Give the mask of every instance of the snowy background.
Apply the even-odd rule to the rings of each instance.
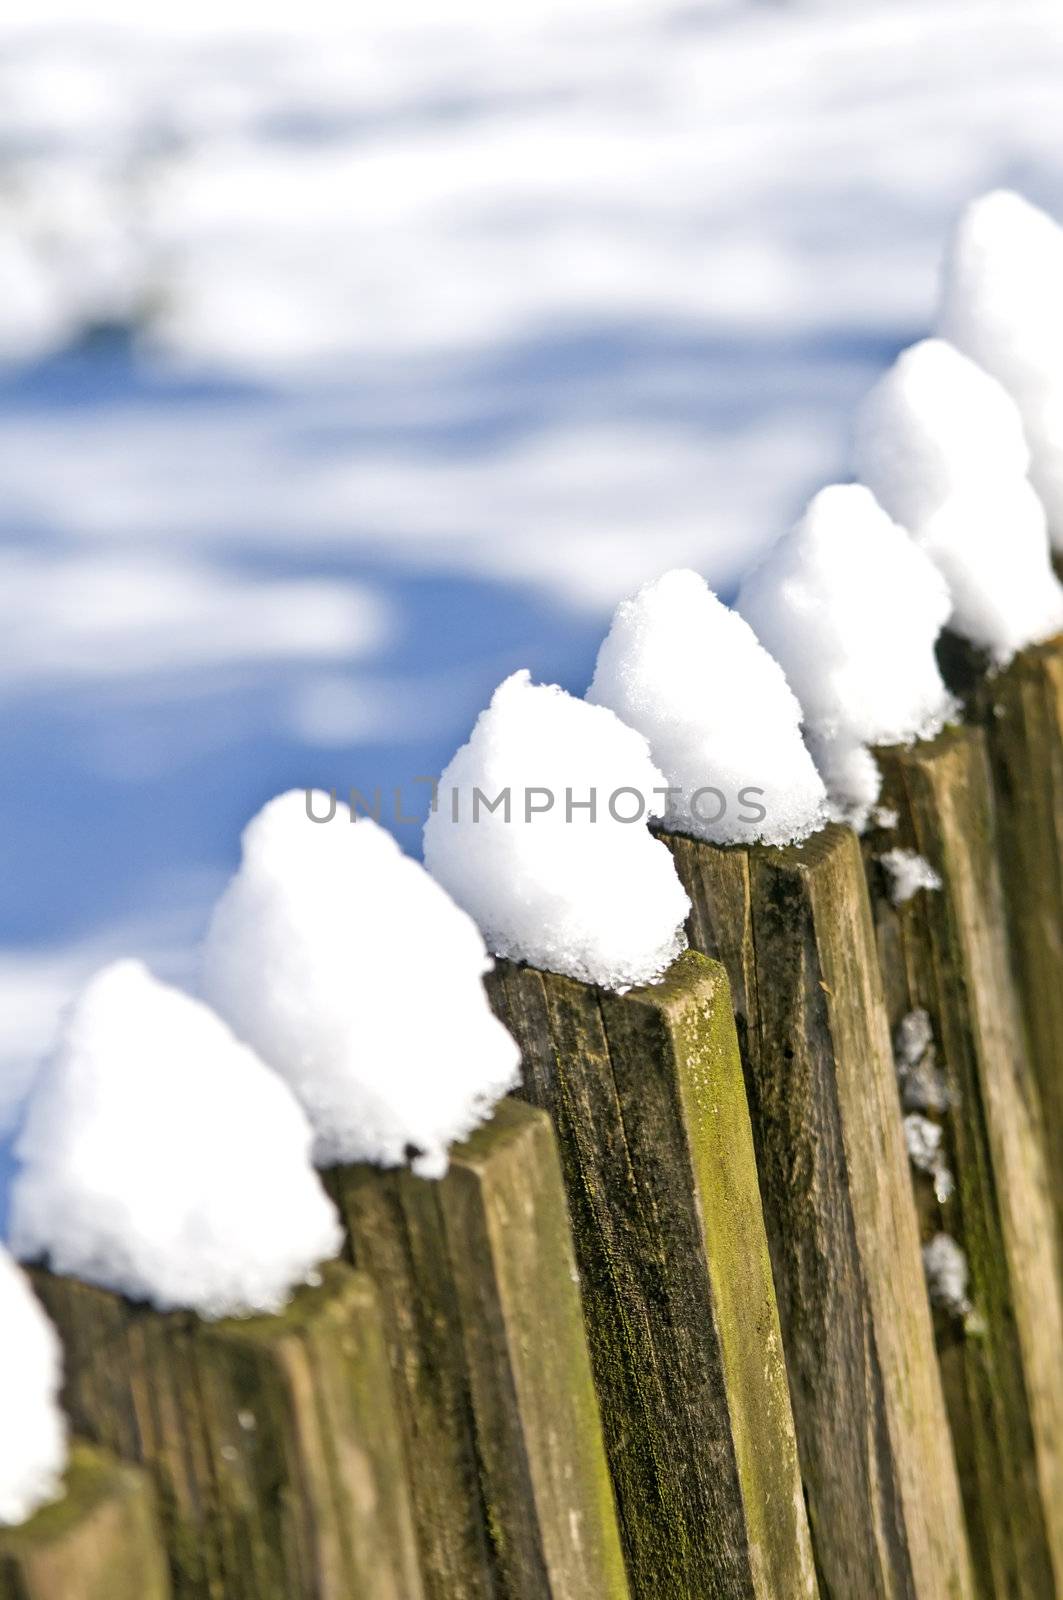
[[[0,1132],[71,989],[105,956],[143,954],[165,975],[184,978],[209,905],[238,858],[239,827],[266,798],[288,786],[383,788],[421,806],[412,777],[439,771],[500,679],[519,666],[583,693],[613,604],[646,576],[689,563],[729,597],[744,566],[846,462],[852,405],[899,348],[928,329],[943,235],[968,197],[1003,182],[1063,214],[1063,12],[1055,2],[705,4],[663,0],[391,0],[337,8],[188,3],[154,8],[8,0],[0,30],[0,861]],[[407,849],[419,849],[419,828],[398,828]]]

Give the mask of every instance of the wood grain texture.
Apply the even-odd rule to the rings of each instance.
[[[693,905],[690,932],[733,970],[761,1186],[804,1479],[822,1588],[834,1600],[960,1597],[973,1593],[970,1563],[924,1284],[917,1221],[897,1101],[890,1041],[859,844],[848,830],[831,827],[798,849],[721,849],[688,840],[668,839]]]
[[[947,681],[964,699],[968,719],[985,729],[996,804],[998,845],[1008,920],[1025,1025],[1045,1123],[1049,1167],[1057,1216],[1063,1223],[1063,637],[1026,649],[1002,672],[988,674],[985,659],[952,636],[943,636],[939,651]]]
[[[171,1591],[150,1479],[143,1473],[79,1442],[72,1446],[61,1499],[43,1508],[19,1527],[0,1529],[0,1600],[170,1600]]]
[[[439,1182],[362,1166],[334,1169],[327,1178],[346,1225],[354,1260],[371,1271],[380,1287],[427,1583],[437,1600],[483,1595],[516,1600],[580,1600],[585,1595],[624,1600],[628,1592],[583,1324],[565,1199],[551,1125],[544,1113],[515,1101],[502,1101],[488,1125],[451,1151],[450,1170]]]
[[[593,1364],[633,1591],[654,1600],[741,1596],[777,1600],[815,1595],[816,1588],[739,1056],[725,977],[718,965],[688,953],[660,983],[619,996],[552,974],[500,961],[487,983],[497,1010],[523,1046],[525,1096],[548,1109],[557,1126]]]
[[[494,1600],[503,1594],[483,1496],[472,1401],[460,1315],[437,1184],[420,1179],[407,1170],[387,1170],[362,1164],[331,1168],[322,1175],[344,1221],[352,1262],[369,1273],[378,1289],[405,1450],[409,1483],[426,1591],[431,1600],[448,1600],[456,1594],[472,1600]]]
[[[499,1105],[491,1122],[451,1151],[450,1172],[438,1187],[464,1332],[488,1508],[507,1595],[574,1600],[592,1594],[604,1600],[623,1600],[629,1593],[583,1320],[575,1258],[555,1137],[547,1116],[512,1099]]]
[[[934,1087],[943,1104],[916,1111],[942,1129],[942,1152],[950,1183],[926,1173],[917,1179],[924,1240],[944,1230],[964,1248],[970,1270],[969,1309],[940,1307],[935,1314],[937,1341],[981,1592],[992,1596],[1051,1597],[1063,1583],[1063,1295],[1037,1088],[1031,1072],[1013,978],[997,859],[995,821],[985,739],[980,730],[955,728],[911,748],[877,752],[883,776],[882,803],[899,818],[895,828],[868,836],[864,847],[892,1026],[918,1007],[927,1012],[934,1037]],[[879,855],[896,845],[919,852],[942,878],[941,890],[920,892],[895,907]]]
[[[34,1284],[63,1339],[65,1362],[64,1407],[80,1435],[152,1470],[176,1596],[206,1600],[422,1600],[423,1595],[379,1305],[367,1276],[335,1262],[324,1269],[319,1287],[299,1289],[283,1314],[206,1324],[187,1313],[162,1314],[76,1281],[33,1270]]]

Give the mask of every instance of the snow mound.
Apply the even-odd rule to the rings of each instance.
[[[204,1004],[155,979],[140,962],[123,959],[105,968],[90,981],[75,1003],[56,1052],[37,1079],[16,1149],[21,1165],[12,1189],[10,1237],[13,1250],[23,1259],[46,1258],[54,1268],[164,1308],[189,1307],[208,1317],[278,1309],[321,1260],[336,1253],[341,1241],[336,1215],[310,1163],[311,1129],[291,1093]]]
[[[494,953],[618,990],[656,978],[686,945],[682,926],[690,907],[668,850],[642,826],[646,816],[663,814],[665,779],[652,761],[646,739],[603,706],[590,705],[551,685],[533,685],[526,670],[505,679],[441,777],[438,806],[425,823],[425,858],[429,869],[478,923]],[[490,812],[478,794],[497,805]]]
[[[781,666],[802,707],[807,738],[838,814],[862,828],[878,796],[881,778],[868,746],[904,743],[936,733],[955,709],[937,668],[934,644],[952,609],[947,586],[935,564],[881,508],[866,487],[835,484],[817,493],[800,521],[744,580],[735,605]]]
[[[1050,217],[1014,192],[998,189],[971,203],[961,216],[946,256],[939,326],[943,335],[1001,382],[1020,409],[1032,455],[1031,479],[1045,506],[1054,544],[1063,549],[1063,307],[1058,286],[1063,279],[1063,229]]]
[[[1052,569],[1044,510],[1025,473],[1030,458],[1019,413],[999,382],[942,339],[925,339],[904,352],[866,398],[856,420],[855,471],[889,513],[912,534],[944,575],[954,600],[949,625],[1003,664],[1022,648],[1063,628],[1063,592]]]
[[[368,817],[356,821],[343,803],[330,815],[330,796],[294,790],[271,801],[245,828],[241,867],[215,908],[203,955],[203,991],[222,1016],[289,1084],[308,1113],[316,1134],[315,1157],[320,1165],[363,1159],[392,1167],[410,1159],[421,1176],[440,1177],[447,1169],[447,1146],[483,1122],[499,1098],[518,1083],[519,1051],[489,1008],[481,977],[491,966],[480,932],[418,863],[405,856],[391,836]]]
[[[58,1402],[61,1380],[61,1352],[58,1336],[26,1279],[6,1250],[0,1245],[0,1327],[3,1331],[4,1360],[0,1365],[0,1502],[0,1525],[21,1523],[41,1505],[59,1495],[66,1458],[66,1427]]]
[[[1019,412],[1000,384],[954,347],[940,339],[928,339],[907,349],[867,396],[857,417],[855,471],[893,518],[907,528],[943,573],[952,594],[951,627],[1004,664],[1023,646],[1050,636],[1063,627],[1063,592],[1051,569],[1044,510],[1025,474],[1030,460]]]
[[[717,843],[787,843],[804,838],[825,821],[825,790],[800,733],[801,709],[780,667],[758,640],[748,622],[719,601],[701,577],[691,570],[675,570],[642,587],[635,597],[620,603],[599,653],[587,701],[610,709],[648,740],[652,758],[673,788],[663,825]]]

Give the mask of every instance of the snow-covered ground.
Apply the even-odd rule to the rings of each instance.
[[[439,770],[499,681],[518,667],[583,693],[614,604],[672,565],[694,566],[728,597],[749,560],[793,521],[812,491],[845,471],[853,405],[900,348],[930,329],[939,252],[954,215],[972,195],[1003,182],[1063,215],[1063,12],[1054,0],[776,4],[593,0],[397,0],[361,6],[8,2],[0,29],[0,869],[0,1126],[10,1121],[30,1068],[73,984],[104,957],[137,953],[176,978],[237,855],[240,826],[267,797],[289,786],[383,788],[385,822],[424,803],[413,777]],[[396,828],[416,850],[418,827]]]

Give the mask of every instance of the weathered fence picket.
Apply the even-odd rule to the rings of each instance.
[[[427,1596],[437,1600],[455,1592],[469,1596],[469,1600],[490,1600],[498,1590],[481,1485],[470,1387],[441,1211],[435,1200],[435,1187],[409,1173],[362,1165],[330,1169],[325,1178],[344,1219],[357,1263],[369,1271],[379,1286],[386,1337],[404,1439],[408,1473]]]
[[[859,844],[851,831],[833,825],[798,848],[719,848],[678,836],[667,837],[693,908],[688,930],[693,945],[721,958],[731,974],[749,1088],[758,1166],[816,1558],[829,1595],[936,1600],[974,1593],[957,1479],[936,1363],[908,1161],[898,1109],[891,1047]]]
[[[746,1103],[725,975],[718,965],[691,953],[680,958],[661,983],[618,995],[538,969],[500,962],[487,982],[493,1003],[524,1052],[524,1095],[551,1111],[558,1130],[595,1377],[633,1590],[646,1600],[678,1600],[695,1595],[785,1600],[815,1596],[816,1588]]]
[[[571,1236],[554,1135],[548,1117],[531,1107],[509,1099],[499,1105],[489,1123],[451,1151],[450,1170],[438,1183],[365,1166],[332,1169],[328,1182],[345,1222],[354,1260],[373,1275],[382,1297],[428,1593],[439,1598],[496,1595],[511,1600],[625,1600],[628,1590],[583,1323]]]
[[[902,1037],[901,1086],[911,1149],[924,1170],[917,1179],[925,1244],[943,1232],[961,1246],[971,1273],[968,1290],[935,1294],[938,1349],[976,1565],[989,1595],[1051,1597],[1063,1566],[1063,1295],[1037,1088],[1031,1075],[1012,972],[995,851],[995,818],[984,735],[977,729],[951,728],[931,742],[877,753],[883,776],[882,805],[897,818],[894,826],[865,837],[865,853],[891,1024]],[[897,905],[879,858],[884,848],[899,847],[921,854],[942,880],[940,889],[918,891]],[[903,1058],[905,1019],[926,1018],[919,1047],[931,1032],[933,1056],[910,1047]]]
[[[168,1600],[171,1594],[167,1564],[161,1542],[150,1480],[145,1473],[80,1443],[74,1443],[64,1481],[63,1497],[45,1506],[20,1526],[0,1529],[0,1600]]]
[[[1063,1225],[1063,814],[1063,637],[1025,649],[1002,672],[988,672],[985,658],[951,635],[944,635],[939,652],[947,682],[964,700],[967,719],[985,729],[996,803],[999,860],[1023,1014],[1045,1122],[1049,1165],[1057,1213]]]
[[[65,1363],[64,1406],[78,1433],[153,1472],[178,1600],[349,1600],[352,1593],[370,1600],[421,1600],[423,1593],[379,1306],[366,1276],[336,1262],[325,1269],[319,1287],[301,1289],[281,1315],[205,1323],[186,1313],[163,1314],[68,1278],[34,1270],[34,1285],[63,1338]]]

